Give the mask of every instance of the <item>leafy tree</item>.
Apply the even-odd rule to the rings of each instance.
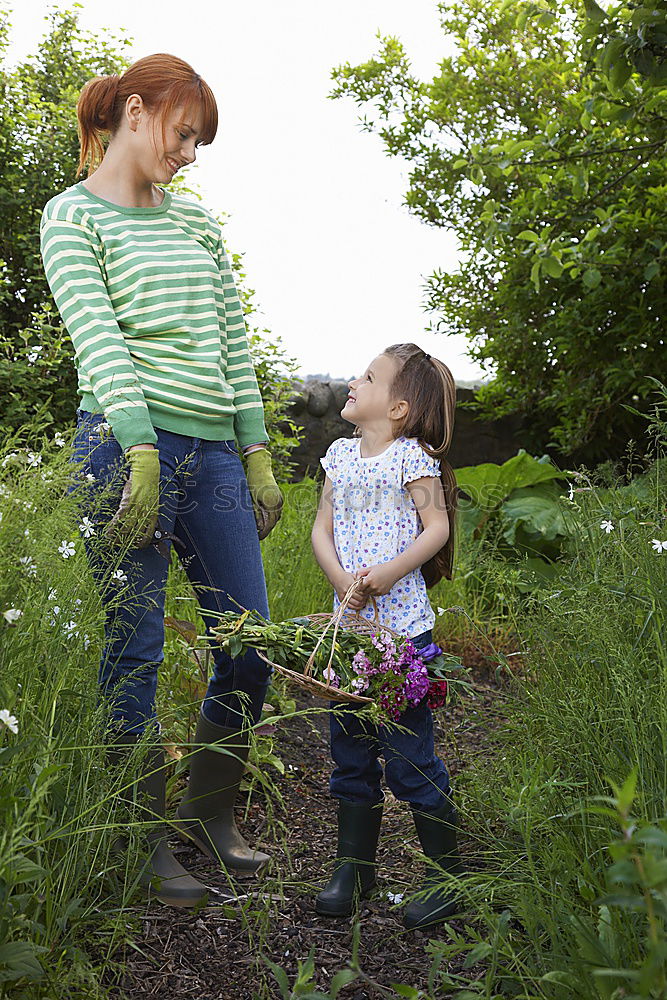
[[[77,380],[71,341],[61,321],[44,274],[40,253],[39,224],[43,206],[50,198],[75,182],[79,153],[76,105],[81,88],[91,76],[122,72],[128,64],[125,53],[131,43],[127,37],[108,35],[103,39],[81,30],[76,11],[58,11],[50,15],[50,28],[36,55],[12,70],[0,67],[0,333],[0,427],[6,430],[20,428],[30,416],[38,415],[38,426],[62,428],[72,423],[77,399]],[[230,254],[246,315],[251,350],[257,359],[257,375],[266,410],[266,420],[272,448],[284,477],[290,472],[289,453],[298,443],[295,426],[286,416],[295,364],[279,344],[265,340],[270,331],[257,329],[253,289],[248,289],[240,253]],[[0,8],[0,61],[6,57],[10,27],[10,14]],[[179,177],[170,187],[197,198],[201,197]]]
[[[639,26],[626,16],[633,4],[618,4],[612,18],[591,0],[518,4],[512,0],[460,0],[438,4],[443,31],[454,41],[454,54],[443,59],[436,76],[427,84],[413,76],[407,54],[397,38],[382,38],[378,55],[360,66],[343,65],[334,71],[334,97],[350,96],[365,109],[364,127],[381,136],[388,154],[405,157],[411,166],[406,205],[425,223],[454,230],[460,242],[462,262],[456,274],[435,270],[426,283],[426,306],[434,313],[433,327],[445,333],[462,333],[470,339],[470,354],[495,378],[479,392],[475,406],[485,417],[518,412],[531,417],[527,443],[533,448],[550,447],[572,457],[599,459],[619,452],[629,437],[641,435],[641,423],[623,404],[645,409],[652,386],[644,376],[665,370],[667,355],[661,322],[665,313],[667,221],[661,208],[667,183],[664,119],[667,93],[654,72],[655,82],[639,76],[635,65],[617,71],[618,51],[628,60]],[[627,30],[619,46],[619,25]]]

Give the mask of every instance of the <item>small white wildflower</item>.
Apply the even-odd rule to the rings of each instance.
[[[10,625],[15,623],[22,615],[24,611],[12,607],[4,612],[3,616]]]
[[[388,892],[387,895],[388,902],[399,905],[398,904],[402,903],[404,897],[404,893],[396,893]]]
[[[36,511],[36,509],[35,505],[28,501],[23,501],[22,504],[24,509],[30,512],[32,512]]]
[[[10,714],[9,710],[3,708],[0,712],[0,722],[14,733],[18,733],[18,719],[14,716]]]
[[[51,626],[55,626],[57,623],[56,618],[60,613],[60,607],[56,605],[51,610],[51,616],[48,620],[48,624]]]
[[[608,534],[612,532],[615,528],[614,524],[609,520],[603,520],[600,524],[600,528]]]
[[[438,607],[437,610],[438,616],[440,616],[444,614],[446,610],[440,607]]]
[[[50,601],[57,599],[57,592],[55,588],[53,588],[49,591],[47,599]]]
[[[90,482],[95,482],[96,480],[95,476],[91,473],[87,473],[85,476],[85,479]]]
[[[54,437],[54,442],[57,447],[63,447],[66,443],[65,438],[61,431],[56,431]]]
[[[118,569],[114,571],[111,579],[114,582],[124,583],[127,582],[127,576],[122,570]]]
[[[28,363],[34,363],[38,358],[43,349],[43,346],[33,346],[27,356]]]
[[[67,636],[78,636],[78,625],[75,621],[71,621],[62,625],[63,630]]]
[[[0,495],[4,496],[8,496],[10,493],[9,489],[3,484],[0,484]]]
[[[27,464],[28,468],[36,467],[40,465],[42,461],[42,457],[41,454],[29,451],[27,453]]]
[[[30,577],[36,577],[37,573],[36,565],[34,559],[30,556],[19,557],[19,562],[24,568],[27,573]]]
[[[79,529],[82,534],[84,538],[90,538],[96,534],[92,521],[86,516],[84,516],[81,523],[79,525]]]
[[[84,634],[83,639],[84,652],[85,651],[87,651],[91,643],[89,636]]]
[[[569,491],[568,494],[568,499],[569,501],[573,501],[574,495],[574,489],[573,484],[572,484],[568,482]]]
[[[58,548],[58,552],[61,554],[63,559],[67,559],[75,554],[75,547],[74,543],[63,540]]]
[[[667,540],[662,541],[658,539],[653,539],[651,543],[655,551],[659,553],[667,550]]]
[[[99,433],[102,435],[109,433],[111,430],[111,426],[106,420],[99,422],[98,429]]]
[[[17,457],[17,452],[10,452],[3,458],[1,464],[3,468],[12,460]]]
[[[30,538],[30,532],[29,528],[26,528],[24,531],[24,535],[26,538]]]

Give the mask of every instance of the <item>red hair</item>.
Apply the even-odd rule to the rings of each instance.
[[[131,94],[139,94],[150,113],[159,112],[162,124],[164,142],[164,122],[176,108],[182,107],[187,111],[193,110],[202,114],[202,128],[197,144],[210,144],[216,136],[218,122],[217,105],[212,90],[188,63],[172,55],[158,53],[139,59],[120,75],[91,78],[83,87],[77,105],[78,126],[81,149],[77,177],[87,165],[89,173],[95,170],[104,156],[103,134],[114,135],[120,124],[127,99]]]

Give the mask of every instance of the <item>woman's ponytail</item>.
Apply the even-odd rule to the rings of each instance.
[[[88,164],[89,172],[96,169],[104,155],[103,135],[114,132],[118,124],[119,114],[118,97],[120,78],[117,74],[96,77],[87,82],[81,92],[77,105],[78,128],[81,152],[77,172],[77,178]]]

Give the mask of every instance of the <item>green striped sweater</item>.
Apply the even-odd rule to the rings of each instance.
[[[41,224],[41,248],[47,279],[75,349],[82,409],[104,414],[121,447],[158,442],[154,427],[207,440],[237,439],[240,446],[267,441],[262,402],[248,348],[242,308],[216,219],[195,201],[165,190],[160,207],[122,207],[101,199],[78,183],[50,200],[44,208]]]

